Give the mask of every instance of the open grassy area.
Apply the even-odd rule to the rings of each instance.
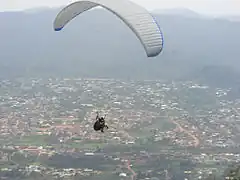
[[[132,136],[142,138],[146,138],[153,135],[153,132],[150,130],[157,129],[162,132],[168,131],[173,129],[177,126],[170,121],[170,120],[163,118],[160,119],[155,119],[152,124],[145,126],[147,125],[141,125],[138,127],[131,129],[128,133]]]
[[[33,135],[29,136],[24,136],[19,139],[15,139],[11,142],[15,145],[19,145],[24,146],[22,145],[31,146],[44,146],[51,145],[48,141],[49,135]]]
[[[154,120],[152,125],[148,126],[148,128],[157,128],[164,132],[164,131],[168,131],[173,129],[177,126],[176,125],[172,123],[169,119],[163,118],[159,118],[161,119],[156,119]]]
[[[64,145],[72,148],[87,149],[91,149],[102,148],[107,144],[101,143],[103,142],[98,142],[84,141],[78,142],[70,141],[68,143],[67,141]]]

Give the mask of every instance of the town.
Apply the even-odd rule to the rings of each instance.
[[[2,80],[0,94],[0,140],[1,144],[0,151],[0,175],[6,179],[21,177],[26,178],[37,174],[40,178],[72,179],[76,178],[93,179],[147,179],[155,177],[157,179],[172,179],[179,177],[186,179],[203,179],[214,173],[221,173],[227,166],[240,161],[240,101],[232,97],[232,89],[225,89],[215,88],[189,81],[174,82],[149,80],[145,81],[102,79],[69,79],[65,78],[33,79],[20,78],[11,80]],[[106,122],[110,128],[103,133],[94,131],[93,126],[98,111],[102,117],[106,114]]]

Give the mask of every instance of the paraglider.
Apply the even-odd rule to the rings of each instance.
[[[96,121],[97,122],[95,122],[93,127],[95,131],[97,131],[101,130],[101,132],[104,132],[104,128],[107,128],[108,130],[108,127],[105,123],[105,119],[106,115],[103,117],[99,117],[99,115],[97,111]]]
[[[60,11],[56,17],[54,23],[54,31],[61,31],[72,19],[86,11],[98,6],[102,7],[108,10],[120,18],[133,32],[137,36],[145,50],[148,57],[154,57],[161,53],[163,46],[163,37],[160,28],[154,18],[147,10],[136,4],[128,0],[80,0],[70,4]]]

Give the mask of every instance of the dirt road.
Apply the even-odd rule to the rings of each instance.
[[[130,161],[128,159],[127,164],[127,168],[132,174],[131,179],[134,180],[137,174],[135,172],[131,167],[130,165]]]
[[[200,140],[194,135],[186,129],[183,128],[177,121],[173,120],[171,120],[177,127],[180,131],[185,133],[189,136],[194,140],[194,145],[195,147],[199,146],[200,142]]]

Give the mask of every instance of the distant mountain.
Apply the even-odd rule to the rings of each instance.
[[[226,19],[232,21],[240,22],[240,16],[226,16],[221,18]]]
[[[46,6],[40,6],[42,7],[31,8],[24,10],[24,13],[43,13],[45,11],[50,11],[51,9],[54,10],[59,9],[60,11],[60,8],[50,8]]]
[[[216,65],[212,65],[208,66],[205,66],[200,70],[193,74],[192,78],[199,80],[199,82],[210,84],[213,86],[220,87],[225,87],[240,88],[240,73],[236,71],[232,68],[228,66],[221,66]]]
[[[199,18],[203,16],[189,9],[183,8],[173,8],[171,9],[158,9],[151,11],[155,14],[173,15],[179,15],[183,17],[186,17]]]
[[[155,58],[147,58],[142,46],[136,37],[122,21],[108,11],[101,9],[96,9],[79,16],[66,26],[65,30],[58,32],[54,32],[52,25],[54,18],[60,9],[46,9],[32,13],[26,12],[4,12],[0,13],[0,50],[0,77],[7,77],[24,75],[33,76],[53,75],[72,76],[83,76],[121,78],[152,79],[176,79],[183,78],[188,79],[203,74],[203,69],[208,66],[225,67],[230,68],[232,72],[236,72],[234,76],[240,79],[240,63],[239,61],[240,53],[239,49],[240,45],[240,23],[221,19],[206,19],[185,12],[181,15],[169,13],[153,13],[161,27],[164,35],[164,49],[162,54]],[[223,79],[225,81],[232,82],[231,77]],[[224,70],[220,72],[224,75]],[[215,72],[209,71],[210,74]],[[205,74],[204,78],[208,79]],[[217,78],[218,76],[211,76]]]

